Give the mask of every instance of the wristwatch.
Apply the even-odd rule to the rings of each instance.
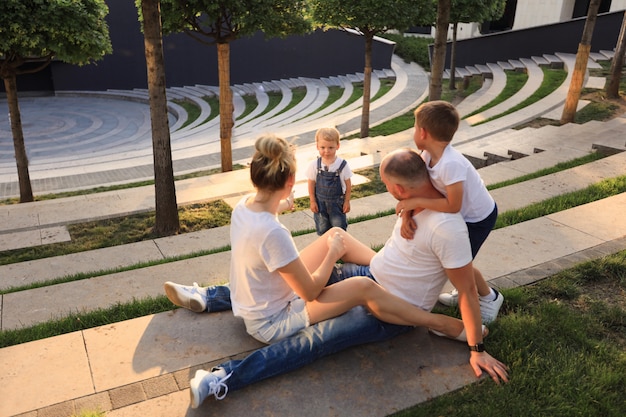
[[[468,347],[470,351],[479,352],[484,352],[485,350],[485,348],[484,343],[480,342],[482,343],[478,343],[475,345],[469,345]]]

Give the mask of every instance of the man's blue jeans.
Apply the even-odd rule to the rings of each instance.
[[[227,383],[230,391],[236,390],[261,380],[297,369],[318,359],[356,345],[386,340],[408,331],[411,327],[385,323],[375,318],[362,307],[356,307],[341,316],[315,324],[290,337],[256,350],[242,360],[231,360],[219,365],[228,374],[233,372]],[[335,269],[328,284],[353,276],[361,275],[371,277],[368,266],[346,264]],[[216,311],[213,307],[224,309],[230,302],[228,287],[213,287],[209,293],[209,311]],[[217,296],[217,302],[213,303],[212,296]]]

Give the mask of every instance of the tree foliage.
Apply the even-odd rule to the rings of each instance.
[[[431,24],[435,17],[435,9],[431,0],[395,0],[389,1],[367,0],[357,2],[341,0],[311,0],[311,7],[314,20],[323,26],[358,29],[363,35],[365,40],[365,54],[363,100],[360,137],[365,137],[369,135],[369,117],[371,82],[371,50],[374,36],[380,35],[389,30],[393,29],[403,31],[414,25]]]
[[[108,8],[103,0],[84,0],[80,1],[56,0],[0,0],[0,76],[4,81],[11,122],[20,191],[20,202],[34,201],[28,168],[28,163],[18,102],[16,77],[21,74],[32,73],[42,70],[54,59],[71,64],[83,65],[102,58],[106,54],[112,51],[107,24],[104,17],[108,14]]]
[[[403,31],[412,26],[433,23],[435,16],[435,9],[431,0],[393,0],[389,1],[367,0],[355,2],[340,0],[312,0],[311,4],[314,20],[323,25],[358,29],[363,32],[380,34],[392,29]]]
[[[108,14],[108,8],[103,0],[68,1],[64,0],[1,0],[0,5],[0,67],[2,76],[12,73],[20,75],[20,65],[30,62],[49,62],[52,58],[71,64],[83,65],[99,59],[112,51],[107,24],[104,17]]]
[[[496,20],[500,18],[504,12],[506,4],[506,0],[452,0],[450,15],[450,23],[466,23],[477,22],[481,23],[490,20]]]

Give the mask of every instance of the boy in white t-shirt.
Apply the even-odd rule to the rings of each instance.
[[[452,104],[444,101],[431,101],[421,105],[414,111],[415,121],[414,142],[419,149],[428,169],[433,185],[444,197],[436,199],[413,198],[400,201],[395,209],[397,213],[410,213],[417,209],[428,209],[443,212],[453,213],[460,212],[467,225],[474,258],[494,226],[497,218],[497,206],[476,169],[463,155],[450,145],[459,124],[459,114]],[[496,290],[488,286],[481,273],[474,267],[474,274],[479,295],[483,322],[488,323],[495,319],[503,302],[503,296]],[[403,216],[402,236],[412,240],[416,225],[410,216]],[[458,305],[458,291],[454,291],[440,294],[439,301],[446,305]]]
[[[347,230],[347,214],[350,210],[351,180],[352,172],[346,161],[335,155],[340,146],[340,135],[338,130],[334,128],[322,128],[317,131],[315,136],[317,148],[320,156],[309,164],[306,173],[310,202],[310,208],[314,215],[316,230],[317,234],[321,236],[332,227],[338,227]]]

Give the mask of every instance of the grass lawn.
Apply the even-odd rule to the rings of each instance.
[[[626,410],[626,292],[626,250],[599,260],[585,263],[532,285],[503,291],[505,302],[499,319],[489,327],[491,331],[485,342],[490,353],[510,366],[510,383],[499,386],[489,379],[482,379],[476,383],[395,414],[399,417],[438,416],[529,416],[607,416],[622,417]]]

